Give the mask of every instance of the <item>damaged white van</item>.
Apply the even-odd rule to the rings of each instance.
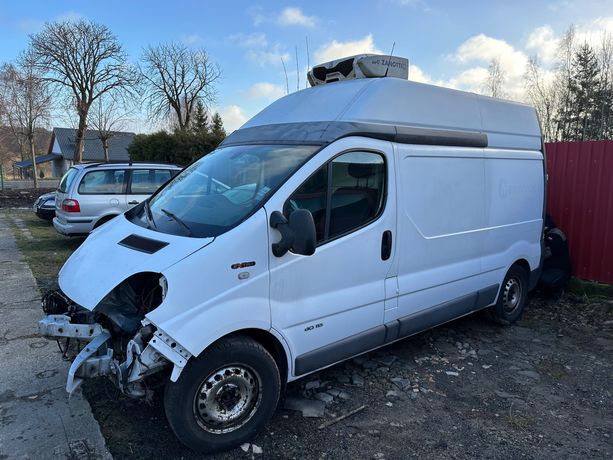
[[[156,382],[165,383],[165,409],[171,427],[182,442],[198,451],[211,452],[234,447],[256,435],[274,412],[286,382],[478,310],[489,309],[494,320],[507,325],[519,318],[540,268],[545,188],[544,152],[538,120],[533,107],[406,80],[408,64],[403,58],[363,55],[318,66],[309,73],[312,87],[279,99],[229,136],[217,150],[190,165],[148,200],[94,231],[59,271],[59,288],[42,299],[46,316],[39,324],[42,335],[58,340],[69,354],[71,342],[82,344],[68,374],[67,391],[72,392],[83,379],[105,375],[129,396],[143,397]]]

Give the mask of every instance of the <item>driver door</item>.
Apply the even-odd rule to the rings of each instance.
[[[295,255],[291,251],[280,257],[275,257],[270,249],[271,244],[279,240],[279,233],[269,226],[270,296],[273,327],[285,337],[293,354],[295,375],[301,375],[380,346],[385,342],[385,328],[383,322],[386,297],[395,296],[395,291],[386,296],[385,281],[392,267],[393,250],[382,251],[386,236],[396,232],[394,162],[391,143],[360,138],[360,149],[348,137],[325,149],[294,175],[266,205],[267,215],[279,209],[287,216],[297,208],[309,209],[314,217],[317,237],[316,252],[311,256]]]

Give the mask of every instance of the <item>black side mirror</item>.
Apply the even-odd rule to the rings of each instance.
[[[309,256],[315,253],[316,232],[313,217],[309,210],[299,209],[292,212],[289,217],[289,222],[281,212],[275,211],[271,214],[270,221],[270,225],[281,233],[281,240],[277,243],[273,243],[272,248],[273,254],[277,257],[282,257],[289,249],[296,254]]]

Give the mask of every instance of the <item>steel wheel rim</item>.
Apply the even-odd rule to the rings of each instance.
[[[205,431],[216,434],[227,433],[238,429],[245,425],[253,416],[259,407],[262,398],[261,381],[259,374],[249,367],[242,364],[225,366],[213,372],[202,381],[194,398],[194,415],[200,427]]]
[[[517,310],[521,302],[522,294],[522,288],[521,283],[519,279],[515,277],[510,277],[505,285],[503,296],[503,308],[505,312],[510,314]]]

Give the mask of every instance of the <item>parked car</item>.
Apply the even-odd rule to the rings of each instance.
[[[389,76],[386,69],[408,69],[408,61],[387,56],[363,57],[318,67],[314,87],[280,98],[228,137],[217,150],[190,165],[147,200],[91,234],[63,266],[59,276],[60,289],[46,295],[42,306],[49,315],[38,323],[42,334],[53,339],[71,338],[88,342],[71,365],[66,388],[71,393],[85,377],[109,376],[126,395],[144,397],[152,381],[166,381],[164,404],[170,427],[181,441],[196,451],[211,452],[235,447],[255,436],[274,413],[285,383],[467,314],[486,309],[497,323],[511,324],[521,316],[530,289],[536,284],[541,264],[545,183],[544,152],[536,110],[526,105],[423,84]],[[362,78],[351,70],[365,62]]]
[[[56,191],[42,194],[35,202],[33,206],[33,210],[36,214],[40,218],[45,220],[52,221],[55,216],[55,209],[56,205],[55,203]]]
[[[61,179],[56,195],[56,206],[53,224],[58,233],[71,236],[86,234],[148,198],[153,193],[163,184],[171,179],[182,169],[178,165],[147,163],[95,163],[93,164],[82,164],[71,167]]]

